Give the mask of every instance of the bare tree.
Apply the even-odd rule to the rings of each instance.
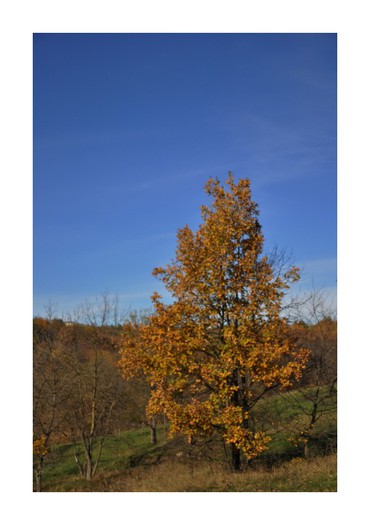
[[[68,376],[64,364],[60,338],[65,324],[57,320],[35,319],[34,324],[33,393],[33,424],[35,468],[35,491],[42,491],[42,471],[45,457],[53,435],[60,432],[66,417],[65,407],[70,394]]]
[[[113,429],[113,420],[117,406],[122,400],[122,380],[119,376],[114,360],[108,350],[101,347],[90,347],[91,351],[87,355],[87,361],[70,355],[68,363],[74,376],[73,392],[69,405],[69,424],[72,439],[75,445],[75,459],[81,475],[88,480],[92,479],[100,461],[103,444],[106,437]],[[81,461],[78,444],[82,445],[84,461]]]
[[[74,378],[72,393],[69,405],[69,433],[75,445],[75,459],[81,475],[87,480],[91,480],[95,474],[101,457],[103,444],[107,435],[112,432],[117,423],[116,418],[122,415],[122,404],[125,398],[125,386],[116,365],[118,355],[116,351],[117,343],[111,332],[111,328],[118,320],[119,305],[118,297],[112,298],[108,293],[104,293],[93,302],[86,301],[80,306],[74,323],[70,323],[68,337],[65,341],[66,355],[66,361]],[[83,460],[81,460],[80,444],[82,446]]]
[[[46,318],[47,319],[50,321],[51,321],[54,319],[56,319],[56,315],[58,308],[58,306],[57,302],[51,301],[53,300],[49,298],[48,302],[44,307]]]
[[[300,432],[297,441],[302,443],[304,456],[308,458],[310,451],[310,445],[317,422],[325,415],[334,412],[336,408],[337,358],[337,325],[335,311],[325,299],[324,292],[314,291],[301,304],[299,315],[300,321],[294,325],[293,329],[300,344],[310,350],[310,357],[297,390],[286,395],[293,404],[304,417],[304,425],[299,428]]]
[[[124,319],[128,313],[127,309],[121,305],[118,294],[111,294],[110,292],[106,291],[98,295],[93,301],[85,300],[80,304],[75,313],[75,320],[88,325],[97,327],[112,326],[116,327],[123,323]]]

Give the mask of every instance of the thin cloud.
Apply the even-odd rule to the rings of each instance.
[[[336,163],[336,139],[335,130],[331,130],[321,121],[316,129],[311,123],[310,129],[299,131],[290,125],[283,125],[271,119],[251,114],[238,116],[229,123],[229,132],[233,137],[232,147],[245,155],[246,161],[239,163],[239,167],[252,168],[254,172],[258,172],[258,183],[267,184],[300,178],[318,176]]]

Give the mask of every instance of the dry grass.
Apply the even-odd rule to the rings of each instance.
[[[278,492],[282,491],[295,492],[319,492],[336,491],[336,455],[320,457],[309,460],[295,459],[269,471],[262,468],[249,470],[239,473],[228,472],[222,465],[206,464],[193,466],[173,461],[147,467],[143,466],[128,470],[124,473],[120,472],[108,478],[101,476],[95,490],[131,492],[253,492],[261,491],[266,492]]]

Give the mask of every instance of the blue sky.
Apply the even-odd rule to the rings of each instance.
[[[251,180],[253,198],[259,205],[267,249],[275,243],[293,253],[295,262],[304,269],[300,286],[304,291],[314,286],[333,294],[336,288],[336,134],[337,130],[336,67],[336,34],[36,34],[34,38],[34,315],[40,314],[49,300],[57,303],[60,313],[70,311],[82,300],[91,298],[106,290],[119,294],[122,304],[132,308],[148,307],[153,290],[164,291],[150,273],[154,267],[168,263],[175,253],[177,229],[187,224],[196,229],[200,221],[199,206],[205,202],[204,185],[210,175],[225,180],[228,171]]]

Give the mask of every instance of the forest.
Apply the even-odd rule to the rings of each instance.
[[[336,491],[336,456],[337,324],[335,312],[328,306],[324,293],[314,290],[293,298],[288,295],[289,287],[298,280],[300,272],[285,251],[277,248],[264,254],[264,242],[257,204],[252,200],[249,179],[241,179],[236,183],[230,173],[224,188],[218,180],[210,179],[204,187],[211,205],[201,207],[202,223],[195,233],[187,225],[178,231],[176,257],[164,268],[155,268],[153,272],[174,298],[169,304],[157,293],[153,293],[151,310],[127,311],[120,305],[118,297],[105,293],[92,302],[86,301],[73,313],[60,319],[50,305],[44,316],[33,319],[33,422],[34,491]]]

